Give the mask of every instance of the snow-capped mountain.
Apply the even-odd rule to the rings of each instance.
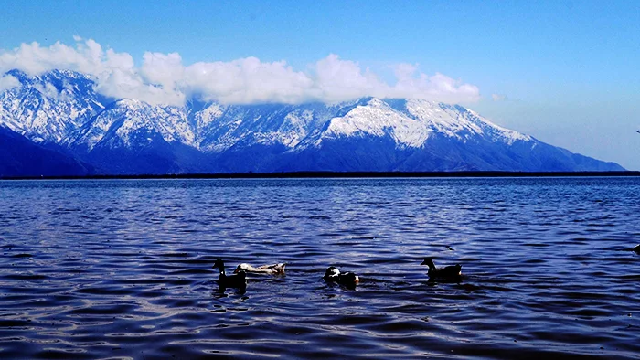
[[[29,77],[20,71],[12,70],[6,74],[12,76],[20,82],[21,86],[0,92],[0,124],[11,130],[24,135],[34,141],[40,142],[45,141],[49,142],[62,143],[74,135],[83,125],[104,108],[104,98],[94,91],[94,83],[89,77],[75,72],[64,70],[55,70],[41,76]]]
[[[84,164],[89,164],[99,173],[264,172],[299,171],[464,171],[468,170],[531,171],[610,171],[623,169],[618,164],[605,163],[546,144],[526,135],[499,127],[473,111],[462,107],[423,100],[397,100],[366,98],[338,104],[311,103],[298,105],[272,104],[246,105],[225,105],[212,101],[189,100],[184,107],[154,106],[135,99],[108,99],[97,93],[92,79],[76,72],[55,70],[41,76],[31,77],[17,71],[7,73],[19,80],[21,86],[0,92],[0,126],[44,145],[54,144]]]
[[[493,141],[511,144],[515,141],[532,141],[531,137],[498,126],[481,117],[473,111],[457,106],[453,106],[422,100],[391,100],[371,99],[361,105],[351,109],[343,116],[331,119],[327,131],[323,134],[323,138],[336,138],[354,136],[373,136],[382,137],[388,135],[400,146],[418,148],[423,147],[430,137],[439,134],[460,141],[466,141],[471,140],[475,137],[482,137]]]
[[[138,100],[122,99],[110,104],[90,120],[83,128],[76,132],[77,137],[71,139],[70,143],[77,145],[84,145],[89,152],[97,146],[106,146],[111,148],[143,146],[153,141],[156,135],[168,142],[179,142],[191,146],[195,146],[195,130],[187,123],[187,113],[182,108],[153,106]]]

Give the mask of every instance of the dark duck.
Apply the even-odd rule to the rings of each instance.
[[[359,281],[358,277],[355,273],[351,272],[347,272],[343,273],[335,267],[329,267],[325,272],[324,279],[325,281],[334,282],[344,286],[350,289],[354,289]]]
[[[242,289],[246,288],[246,275],[245,271],[241,270],[235,275],[226,275],[225,270],[225,266],[223,260],[217,259],[214,264],[213,269],[219,269],[219,286],[221,289],[232,288],[237,288]]]
[[[425,258],[421,265],[426,265],[429,267],[428,274],[431,280],[452,281],[460,281],[462,278],[461,265],[457,264],[453,266],[449,266],[442,268],[436,268],[432,258]]]

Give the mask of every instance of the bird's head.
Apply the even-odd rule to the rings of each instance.
[[[219,259],[217,259],[214,264],[212,268],[213,269],[217,269],[215,268],[222,270],[224,269],[224,264],[223,260]]]
[[[338,277],[340,275],[340,271],[335,267],[330,267],[325,271],[325,275],[324,278],[326,279]]]
[[[426,265],[429,267],[429,271],[435,271],[436,269],[435,265],[432,258],[425,258],[421,264],[422,265]]]
[[[433,261],[433,259],[431,258],[426,258],[422,261],[421,265],[428,265],[430,267],[435,267]]]

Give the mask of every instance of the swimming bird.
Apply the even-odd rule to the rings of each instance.
[[[231,275],[227,276],[225,272],[225,268],[223,260],[217,259],[214,264],[213,269],[218,268],[220,272],[219,277],[219,286],[222,290],[228,287],[233,288],[238,288],[242,289],[246,288],[246,275],[245,271],[241,270],[235,275]]]
[[[335,267],[330,267],[325,271],[324,280],[327,281],[335,282],[348,288],[353,289],[358,284],[359,280],[358,276],[354,272],[349,272],[341,273],[340,270]]]
[[[248,273],[255,273],[275,275],[280,275],[284,274],[285,263],[280,263],[269,265],[263,265],[256,268],[249,264],[245,263],[240,263],[233,273],[237,273],[241,271],[244,271]]]
[[[425,258],[421,265],[428,265],[429,268],[428,275],[431,279],[435,279],[455,281],[459,281],[462,276],[461,269],[461,265],[457,264],[453,266],[448,266],[440,269],[436,268],[432,258]]]

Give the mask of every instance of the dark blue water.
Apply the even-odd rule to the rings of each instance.
[[[640,178],[516,178],[508,179],[107,180],[101,181],[2,181],[0,189],[0,359],[197,358],[215,355],[243,357],[281,355],[294,358],[363,357],[519,358],[566,357],[587,355],[604,358],[640,358],[640,257],[631,249],[640,242]],[[279,277],[250,275],[246,291],[219,291],[213,261],[220,256],[232,268],[242,261],[258,265],[287,261],[287,275]],[[421,260],[430,255],[438,265],[463,264],[463,283],[430,283]],[[357,272],[362,280],[355,292],[323,282],[321,277],[329,265]]]

